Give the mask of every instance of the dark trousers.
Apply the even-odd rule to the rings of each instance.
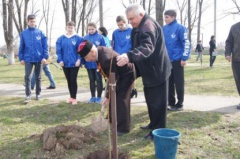
[[[235,80],[236,86],[239,94],[240,96],[240,61],[232,61],[232,67],[233,75]]]
[[[98,73],[96,69],[87,69],[88,75],[90,82],[90,86],[91,96],[94,97],[95,97],[96,84],[97,82],[97,97],[101,97],[102,93],[103,85],[102,80],[102,76],[99,71]]]
[[[149,119],[150,117],[150,122],[149,126],[152,130],[160,128],[165,128],[166,126],[167,107],[168,91],[168,80],[162,84],[157,86],[151,87],[144,87],[144,91],[146,102],[148,107]]]
[[[210,56],[210,67],[212,67],[214,62],[215,62],[216,56],[212,56],[213,51],[211,51],[209,52]]]
[[[128,133],[130,130],[131,121],[130,118],[130,106],[132,85],[134,81],[134,77],[133,73],[132,73],[125,76],[123,78],[119,78],[116,84],[116,104],[117,122],[117,131],[122,132]],[[111,106],[109,110],[110,112],[110,122],[111,120]],[[110,86],[109,89],[111,89]],[[107,98],[109,98],[108,96]],[[110,92],[109,93],[110,95]],[[110,98],[111,100],[111,97]],[[110,102],[111,104],[111,101]]]
[[[175,61],[173,62],[172,63],[172,67],[171,74],[169,78],[169,91],[168,104],[171,106],[175,106],[176,102],[175,95],[175,90],[177,94],[177,106],[181,106],[183,104],[184,98],[184,67],[182,67],[180,61]]]
[[[42,66],[40,62],[25,62],[25,90],[26,96],[30,96],[31,94],[31,75],[33,67],[34,67],[34,70],[36,82],[36,95],[40,95],[41,91],[41,76]]]
[[[79,68],[80,67],[76,67],[70,68],[63,67],[63,70],[68,84],[69,94],[70,92],[70,97],[76,99],[76,96],[78,87],[77,83],[77,79]]]

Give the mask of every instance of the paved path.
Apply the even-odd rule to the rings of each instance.
[[[240,102],[240,98],[238,97],[215,96],[201,95],[185,95],[184,109],[200,111],[212,111],[226,113],[240,113],[240,110],[236,109],[236,105]],[[25,98],[25,93],[23,85],[11,84],[0,84],[0,96],[6,96],[21,97]],[[52,100],[66,100],[69,96],[68,90],[65,88],[59,88],[51,90],[43,89],[42,90],[41,98],[46,98]],[[90,97],[90,93],[88,89],[80,88],[79,88],[77,96],[77,100],[81,102],[87,102]],[[133,98],[131,102],[133,106],[146,106],[145,100],[143,92],[139,92],[137,98]],[[35,95],[35,93],[33,90],[33,95]]]

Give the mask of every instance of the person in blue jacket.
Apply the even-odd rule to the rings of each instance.
[[[119,28],[115,30],[112,35],[112,46],[113,50],[120,54],[120,55],[126,52],[127,52],[132,49],[132,45],[131,36],[132,28],[131,28],[127,26],[127,22],[124,16],[120,15],[118,17],[117,15],[116,22],[118,27]],[[135,81],[132,87],[131,98],[133,98],[133,96],[137,97],[137,90],[135,86]]]
[[[184,95],[184,66],[186,65],[186,61],[188,60],[190,52],[190,42],[188,38],[188,33],[187,28],[177,22],[176,17],[177,16],[176,11],[172,10],[167,10],[164,14],[165,21],[166,25],[163,27],[163,31],[165,39],[167,51],[172,64],[172,68],[171,73],[169,80],[169,89],[168,104],[170,107],[169,109],[173,111],[178,111],[183,109]],[[175,94],[175,90],[177,94],[177,101],[176,103]]]
[[[90,85],[91,97],[88,103],[101,103],[102,99],[101,97],[103,88],[102,76],[97,67],[98,67],[96,62],[86,62],[83,58],[83,64],[85,64],[85,68],[87,69],[88,75],[90,81]],[[98,46],[106,46],[106,43],[102,35],[98,34],[97,27],[95,23],[91,22],[87,25],[88,33],[89,34],[85,36],[84,39],[89,41],[97,47]],[[95,94],[96,86],[96,82],[97,84],[97,98]]]
[[[106,46],[110,48],[111,46],[109,38],[107,37],[108,33],[107,29],[104,27],[99,27],[98,32],[99,34],[103,36],[104,40],[105,40]]]
[[[78,45],[83,41],[83,38],[77,35],[75,31],[75,23],[71,21],[67,23],[66,30],[66,34],[63,35],[58,38],[56,42],[56,53],[58,57],[57,62],[62,66],[68,85],[70,96],[66,101],[67,103],[71,103],[72,105],[76,105],[77,103],[77,98],[76,100],[77,94],[78,85],[77,82],[77,78],[81,61],[81,57],[77,54]]]
[[[118,27],[119,28],[115,30],[112,35],[112,46],[113,50],[120,54],[120,55],[127,52],[132,48],[131,41],[131,36],[132,28],[131,28],[127,26],[127,22],[124,16],[117,16],[116,21]]]
[[[18,55],[20,63],[25,66],[25,91],[26,97],[25,102],[28,103],[31,99],[31,88],[30,90],[31,84],[31,75],[33,67],[34,67],[35,76],[36,80],[36,100],[40,100],[41,86],[41,72],[42,70],[41,65],[46,63],[49,56],[48,49],[47,38],[41,30],[37,29],[35,25],[36,21],[36,17],[34,14],[30,14],[27,18],[28,28],[23,31],[20,36],[20,42],[19,51]]]

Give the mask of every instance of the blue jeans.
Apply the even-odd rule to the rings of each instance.
[[[42,68],[45,74],[48,78],[50,82],[50,86],[53,87],[55,87],[56,86],[54,80],[54,79],[50,71],[49,65],[48,64],[44,64],[42,65],[43,67]],[[35,73],[36,72],[33,72],[31,82],[31,88],[33,89],[35,86],[36,81],[35,78],[36,80]]]
[[[40,67],[42,66],[40,62],[25,62],[25,90],[26,96],[30,96],[31,95],[31,91],[30,86],[31,88],[31,75],[33,67],[34,65],[34,71],[33,71],[35,75],[34,75],[36,80],[33,81],[36,81],[36,95],[40,95],[41,91],[41,72],[42,68]]]

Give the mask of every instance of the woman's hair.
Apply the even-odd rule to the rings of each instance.
[[[67,26],[74,26],[75,28],[75,23],[73,21],[69,21],[68,23],[67,21]]]
[[[176,11],[171,9],[172,10],[166,10],[164,13],[164,15],[169,15],[167,16],[175,17],[175,19],[177,15]]]
[[[103,36],[107,36],[108,34],[108,32],[106,28],[104,27],[99,27],[99,29],[102,33]]]
[[[211,37],[211,40],[215,38],[215,36],[213,34]]]
[[[126,23],[126,18],[125,20],[124,16],[120,16],[122,15],[118,16],[117,15],[116,22],[124,21],[122,22]]]
[[[96,24],[94,22],[90,22],[90,24],[89,22],[87,26],[91,26],[95,28],[97,28]]]

